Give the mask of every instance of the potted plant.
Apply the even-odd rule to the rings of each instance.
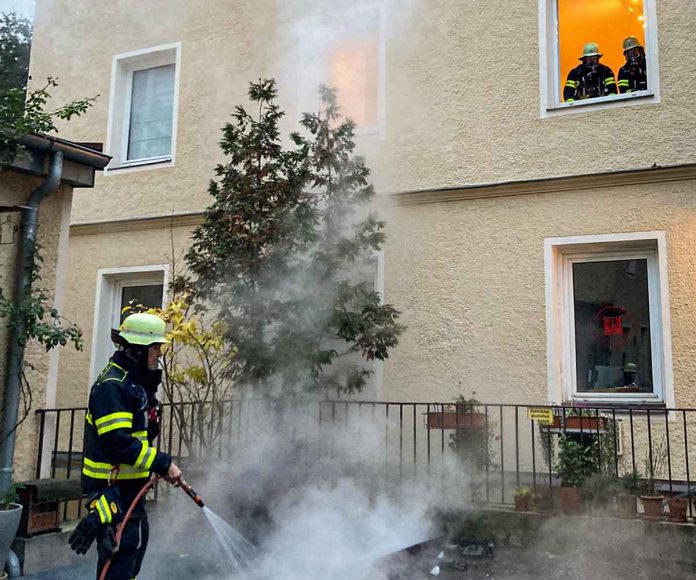
[[[548,426],[549,431],[559,433],[584,433],[589,435],[606,433],[608,421],[607,417],[601,416],[595,411],[591,409],[573,408],[565,408],[560,415],[556,415],[552,424]]]
[[[532,489],[527,486],[520,486],[515,489],[514,494],[515,510],[520,512],[524,512],[529,511],[530,507],[530,503],[532,496]]]
[[[664,499],[664,495],[659,491],[658,487],[659,479],[658,475],[662,472],[666,458],[666,454],[665,447],[663,442],[656,442],[645,461],[645,468],[646,476],[644,493],[640,496],[643,507],[643,515],[644,519],[659,520],[663,518],[663,513],[662,506]]]
[[[596,471],[595,458],[596,456],[591,446],[584,445],[566,436],[560,436],[559,441],[559,450],[556,471],[561,480],[561,505],[563,513],[568,515],[582,513],[582,487],[588,477]]]
[[[12,484],[6,493],[0,493],[0,578],[2,578],[2,572],[13,541],[15,537],[20,521],[22,509],[21,505],[17,503],[17,485]]]
[[[443,405],[442,410],[433,412],[429,411],[426,415],[427,419],[426,425],[428,429],[480,430],[485,428],[486,424],[486,413],[479,411],[480,402],[475,397],[475,391],[471,398],[467,398],[460,394],[454,399],[454,403],[449,405]]]
[[[684,497],[673,497],[668,500],[669,513],[668,518],[670,522],[677,523],[687,523],[688,498]]]

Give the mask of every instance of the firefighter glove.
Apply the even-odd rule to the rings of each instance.
[[[78,525],[73,531],[69,538],[69,544],[72,550],[79,554],[85,554],[93,543],[99,531],[101,524],[97,510],[92,510],[80,521]]]
[[[109,487],[104,493],[98,496],[93,496],[89,504],[90,509],[87,515],[82,519],[69,538],[69,544],[74,551],[79,554],[85,554],[99,534],[99,542],[101,545],[104,534],[100,534],[100,528],[109,528],[113,539],[113,529],[110,524],[116,524],[123,518],[123,512],[121,508],[120,495],[116,487]]]

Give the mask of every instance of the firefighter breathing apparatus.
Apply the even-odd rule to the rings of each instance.
[[[134,499],[128,509],[122,521],[118,524],[115,535],[116,545],[116,552],[120,544],[124,529],[131,517],[133,512],[138,504],[149,490],[153,488],[159,480],[161,476],[152,476],[143,487]],[[199,508],[204,508],[205,504],[202,499],[192,487],[192,486],[182,479],[180,479],[177,484],[192,500]],[[108,560],[102,570],[99,579],[105,580],[112,561]]]

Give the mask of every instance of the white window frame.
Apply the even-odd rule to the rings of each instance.
[[[107,135],[107,153],[112,156],[112,160],[105,170],[104,173],[131,171],[174,166],[175,161],[181,62],[181,42],[177,42],[114,55],[112,65]],[[144,159],[128,160],[128,143],[129,139],[133,76],[134,72],[172,64],[175,66],[171,146],[170,154]]]
[[[117,327],[119,322],[118,317],[120,310],[121,291],[124,286],[163,285],[163,306],[169,298],[167,293],[170,275],[168,263],[142,266],[98,269],[97,275],[96,294],[91,349],[89,386],[91,386],[107,362],[114,349],[111,339],[111,329]]]
[[[655,104],[660,102],[657,23],[656,0],[644,0],[645,48],[647,67],[648,90],[627,94],[612,95],[593,99],[581,100],[570,103],[562,101],[562,90],[565,80],[560,78],[557,0],[539,0],[539,39],[540,101],[540,114],[542,118],[555,116],[641,104]],[[617,76],[619,71],[614,71]]]
[[[674,407],[674,395],[666,236],[664,231],[617,234],[605,234],[552,238],[544,239],[547,348],[547,373],[549,402],[558,404],[572,402],[620,405],[625,404],[663,404]],[[579,262],[612,260],[613,259],[647,259],[653,380],[653,393],[581,393],[577,391],[572,283],[572,264]]]

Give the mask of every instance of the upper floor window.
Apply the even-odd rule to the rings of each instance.
[[[155,164],[172,164],[174,159],[176,129],[177,97],[180,44],[152,48],[115,56],[113,65],[109,114],[109,153],[114,157],[107,170],[120,169]]]
[[[175,65],[170,65],[133,71],[131,82],[131,92],[127,152],[126,161],[152,159],[169,156],[171,152]]]
[[[297,23],[292,16],[294,24],[289,34],[292,41],[292,49],[288,52],[285,70],[280,79],[297,88],[298,108],[300,112],[319,110],[321,105],[318,100],[318,85],[328,85],[336,90],[340,114],[355,121],[357,136],[365,136],[379,134],[383,126],[384,112],[384,68],[385,58],[384,9],[382,0],[356,0],[349,9],[334,11],[308,10]]]
[[[624,101],[641,97],[656,101],[658,93],[655,0],[541,0],[544,13],[541,24],[542,114],[586,105],[617,106]]]
[[[354,120],[358,129],[367,130],[378,126],[378,107],[379,53],[378,30],[375,26],[365,38],[339,42],[335,45],[329,57],[329,84],[337,90],[338,99],[342,109],[342,114]]]

